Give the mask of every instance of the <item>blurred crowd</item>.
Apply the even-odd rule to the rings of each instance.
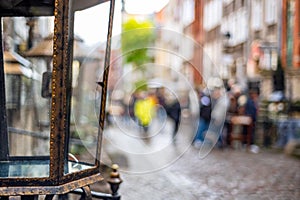
[[[234,139],[238,139],[243,146],[250,146],[255,144],[255,126],[257,119],[259,90],[243,90],[238,84],[231,80],[225,84],[220,78],[211,78],[207,83],[206,87],[196,90],[198,96],[197,99],[199,107],[198,123],[198,127],[193,140],[193,144],[197,149],[204,145],[216,145],[221,148],[233,146]],[[108,110],[108,120],[113,115],[119,115],[128,121],[133,122],[139,126],[142,133],[147,134],[154,118],[162,121],[166,117],[173,123],[172,136],[174,140],[180,124],[184,109],[190,105],[187,99],[185,103],[181,98],[169,94],[163,87],[146,90],[136,91],[127,97],[120,98],[119,103],[119,110],[112,106]],[[238,137],[233,136],[238,132]]]
[[[217,146],[221,148],[226,147],[232,147],[236,139],[244,146],[254,146],[255,142],[255,125],[257,120],[259,93],[259,91],[254,89],[248,90],[244,90],[232,80],[230,80],[224,85],[221,79],[216,78],[208,81],[207,87],[199,91],[199,100],[200,110],[198,131],[193,142],[195,147],[201,147],[205,142],[209,144],[217,144]]]
[[[162,122],[168,118],[169,121],[171,121],[173,128],[172,132],[172,136],[174,140],[179,127],[182,112],[182,108],[183,109],[189,106],[181,99],[166,91],[164,87],[157,88],[151,88],[148,90],[138,90],[133,93],[132,94],[113,102],[112,99],[107,113],[108,125],[113,124],[113,116],[121,116],[125,122],[129,124],[133,122],[137,124],[143,134],[147,134],[152,123],[154,119],[158,119]]]

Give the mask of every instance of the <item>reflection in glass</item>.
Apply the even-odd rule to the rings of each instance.
[[[3,177],[10,177],[8,178],[15,177],[21,178],[26,177],[48,177],[49,175],[49,163],[50,165],[49,159],[39,159],[35,160],[26,160],[4,161],[0,161],[0,178]],[[68,173],[71,173],[76,172],[82,170],[88,169],[92,167],[92,165],[85,164],[83,163],[79,163],[75,161],[69,161],[68,164]]]
[[[48,177],[49,175],[49,160],[31,160],[23,161],[25,160],[21,161],[1,161],[0,164],[0,177]]]
[[[86,169],[95,165],[95,162],[98,137],[98,120],[101,97],[101,87],[97,84],[98,83],[103,71],[105,48],[105,41],[100,45],[91,46],[91,44],[86,43],[86,39],[90,39],[90,29],[97,30],[101,28],[101,35],[107,35],[107,29],[102,27],[108,27],[103,24],[96,25],[96,24],[85,22],[95,21],[96,16],[98,16],[97,20],[108,22],[109,10],[109,3],[105,3],[86,10],[75,12],[74,21],[74,29],[75,34],[73,44],[72,80],[71,114],[69,150],[68,160],[71,160],[66,167],[66,173],[71,173],[80,170]],[[101,16],[97,15],[101,12]]]
[[[41,74],[36,69],[35,65],[15,52],[11,51],[5,51],[4,54],[5,81],[6,87],[6,95],[7,113],[9,137],[10,149],[10,156],[21,156],[44,155],[49,155],[49,141],[49,105],[48,100],[43,99],[41,96]]]

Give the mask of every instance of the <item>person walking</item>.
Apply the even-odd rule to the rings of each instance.
[[[153,119],[155,112],[155,104],[152,98],[148,97],[144,97],[137,100],[136,101],[134,107],[134,114],[139,124],[143,129],[144,133],[148,133],[149,126]]]
[[[172,134],[173,142],[177,141],[176,140],[176,135],[178,131],[180,123],[181,115],[181,107],[179,102],[176,98],[170,105],[168,105],[166,110],[167,112],[168,117],[173,121],[173,130]]]
[[[251,144],[252,146],[255,142],[255,127],[257,119],[258,107],[258,91],[252,89],[252,90],[249,91],[249,95],[247,99],[247,101],[245,107],[245,114],[251,117],[252,121],[252,125],[251,140]]]
[[[211,112],[212,108],[211,101],[209,94],[204,92],[201,92],[200,96],[200,100],[199,107],[200,105],[199,122],[197,132],[195,137],[193,141],[193,144],[196,148],[200,148],[201,146],[204,141],[205,136],[205,132],[208,130],[210,121],[211,119]]]

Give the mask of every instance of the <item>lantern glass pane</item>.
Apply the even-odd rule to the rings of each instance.
[[[69,152],[68,156],[70,161],[67,168],[68,169],[66,173],[74,172],[89,168],[95,165],[95,161],[97,152],[97,144],[99,140],[98,134],[99,128],[99,116],[101,100],[101,95],[102,89],[97,82],[102,81],[102,75],[104,67],[104,60],[106,41],[109,13],[109,2],[107,2],[84,10],[75,12],[74,21],[74,36],[73,51],[72,74],[72,88],[71,111],[70,136]]]
[[[49,153],[50,121],[50,105],[51,91],[50,87],[52,66],[51,67],[53,43],[52,37],[45,41],[47,36],[51,35],[51,27],[53,30],[53,17],[2,17],[3,29],[2,40],[5,41],[3,54],[5,78],[6,107],[8,140],[7,144],[1,143],[1,145],[8,145],[9,149],[9,161],[1,161],[0,168],[0,177],[49,177]],[[48,71],[49,76],[45,84],[43,73]],[[18,35],[18,40],[10,38],[16,38],[15,35]],[[42,91],[43,86],[47,88]]]

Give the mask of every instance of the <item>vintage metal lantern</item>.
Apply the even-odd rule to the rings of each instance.
[[[7,112],[7,106],[6,97],[11,91],[6,88],[5,81],[8,75],[4,69],[4,37],[1,29],[0,56],[0,190],[0,199],[5,199],[11,196],[20,196],[28,198],[34,198],[38,195],[46,195],[45,199],[52,199],[54,195],[63,195],[81,188],[86,197],[91,198],[89,186],[103,179],[100,173],[100,161],[101,143],[105,117],[105,107],[110,58],[110,49],[114,4],[114,0],[4,0],[0,0],[0,12],[1,22],[0,27],[4,27],[1,20],[6,17],[38,17],[53,16],[52,59],[52,66],[42,69],[33,65],[26,70],[37,71],[35,78],[26,80],[21,86],[20,107],[11,114]],[[84,102],[77,103],[88,97],[84,95],[79,95],[77,91],[85,91],[83,80],[92,79],[86,73],[94,74],[86,66],[83,78],[79,79],[82,67],[74,67],[73,55],[74,27],[74,17],[76,12],[78,12],[106,2],[109,6],[108,12],[109,18],[108,27],[102,28],[107,31],[107,37],[105,51],[102,56],[103,65],[99,64],[94,60],[93,69],[102,68],[101,78],[89,82],[95,86],[99,98]],[[95,104],[94,108],[98,120],[91,125],[87,115],[81,116],[84,108],[89,103]],[[115,168],[111,183],[114,188],[121,182]],[[87,150],[84,154],[77,149],[83,146]],[[73,82],[80,79],[77,85]],[[99,23],[93,26],[103,26]],[[112,192],[116,195],[116,189]],[[80,104],[81,109],[77,109]],[[8,118],[13,119],[8,122]],[[39,90],[43,92],[35,92]]]

